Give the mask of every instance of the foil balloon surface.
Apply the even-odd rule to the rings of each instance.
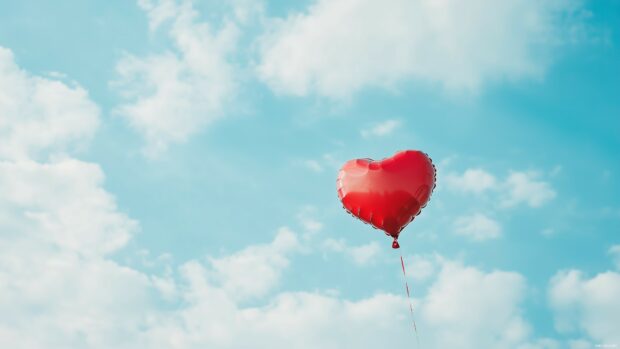
[[[340,170],[337,181],[338,196],[344,208],[354,216],[378,229],[382,230],[393,239],[393,248],[399,248],[398,238],[402,230],[418,215],[429,200],[435,185],[435,168],[431,160],[425,153],[415,150],[405,150],[397,153],[391,157],[378,161],[370,159],[356,159],[346,162]]]

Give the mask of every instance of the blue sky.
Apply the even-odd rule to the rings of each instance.
[[[0,344],[14,348],[284,348],[358,348],[414,346],[399,266],[400,251],[407,263],[423,348],[593,348],[599,345],[620,346],[620,237],[619,163],[620,137],[620,4],[614,1],[438,1],[315,0],[289,4],[279,1],[55,1],[0,1],[0,315]],[[391,250],[389,238],[347,215],[336,198],[335,181],[339,165],[352,158],[384,158],[401,149],[421,149],[431,156],[438,169],[437,189],[423,213],[401,234],[401,251]]]

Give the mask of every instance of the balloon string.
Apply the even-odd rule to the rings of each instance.
[[[407,279],[406,271],[404,261],[401,252],[400,258],[403,275],[405,284],[405,287],[408,299],[410,312],[411,317],[416,338],[418,348],[420,348],[419,338],[418,335],[416,323],[415,321],[413,307],[411,299],[410,292]]]

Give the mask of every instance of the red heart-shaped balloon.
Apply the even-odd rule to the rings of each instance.
[[[392,157],[377,161],[370,159],[357,159],[346,162],[340,171],[337,182],[338,195],[345,209],[354,216],[378,229],[382,230],[394,239],[393,247],[398,248],[398,237],[403,228],[416,217],[429,200],[435,185],[435,168],[428,156],[423,152],[411,150],[405,150],[397,153]]]

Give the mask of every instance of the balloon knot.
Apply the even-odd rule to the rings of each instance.
[[[392,247],[393,249],[397,249],[401,247],[400,246],[396,238],[393,240]]]

